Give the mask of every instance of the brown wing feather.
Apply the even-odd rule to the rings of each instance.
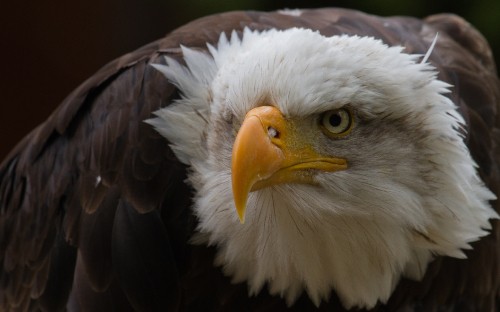
[[[0,311],[46,310],[55,311],[64,309],[88,311],[169,310],[207,310],[228,311],[241,310],[242,306],[249,311],[286,310],[285,302],[264,292],[249,299],[245,284],[232,285],[213,264],[213,248],[189,245],[188,240],[197,223],[190,211],[192,189],[185,182],[185,167],[177,161],[166,141],[142,121],[150,117],[152,112],[168,104],[178,95],[174,87],[148,64],[164,62],[163,54],[181,60],[179,44],[204,51],[206,42],[215,43],[221,32],[241,31],[245,27],[256,29],[303,27],[319,30],[323,35],[352,34],[375,36],[390,45],[403,45],[408,53],[425,53],[437,31],[441,36],[430,59],[439,70],[440,78],[455,86],[450,97],[457,104],[468,123],[468,144],[479,166],[482,178],[496,194],[500,194],[500,142],[498,106],[500,102],[500,89],[489,47],[483,37],[462,19],[451,15],[436,15],[423,20],[404,17],[383,18],[345,9],[306,10],[299,16],[257,12],[231,12],[199,19],[180,28],[160,40],[122,57],[106,66],[75,90],[47,120],[21,141],[0,166]],[[376,306],[375,311],[426,311],[449,310],[494,311],[497,306],[500,277],[500,230],[497,221],[491,235],[474,244],[474,250],[468,251],[469,260],[440,258],[432,263],[422,282],[402,280],[387,305]],[[303,295],[291,309],[298,311],[315,309],[307,297]],[[319,310],[343,310],[333,293],[330,302],[320,306]]]

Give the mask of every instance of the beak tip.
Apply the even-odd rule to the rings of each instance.
[[[245,217],[243,216],[239,216],[240,225],[241,223],[242,225],[245,224]]]
[[[245,208],[239,208],[242,206],[236,208],[237,212],[237,213],[240,223],[243,224],[245,223]]]

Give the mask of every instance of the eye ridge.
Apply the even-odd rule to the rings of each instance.
[[[323,113],[320,120],[321,128],[325,134],[329,136],[334,138],[338,138],[347,135],[350,131],[352,127],[353,123],[353,117],[352,113],[349,109],[345,108],[341,108],[339,109],[333,110]]]

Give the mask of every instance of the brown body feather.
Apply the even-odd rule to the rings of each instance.
[[[481,177],[495,194],[500,195],[500,113],[500,86],[491,52],[483,37],[465,21],[453,15],[435,15],[422,20],[404,17],[383,18],[343,9],[303,10],[300,16],[255,12],[234,12],[206,17],[183,26],[163,38],[110,63],[76,89],[47,120],[17,145],[0,166],[0,311],[57,311],[67,309],[75,311],[242,311],[275,311],[287,309],[284,301],[263,291],[258,296],[248,298],[246,284],[233,285],[213,264],[213,249],[202,246],[193,246],[188,243],[197,222],[190,209],[192,190],[185,182],[186,168],[176,158],[165,140],[144,122],[156,110],[169,104],[179,93],[150,63],[164,63],[165,55],[181,61],[180,45],[206,51],[206,43],[216,43],[221,32],[241,31],[245,27],[256,29],[303,27],[318,30],[324,35],[355,34],[379,38],[389,45],[403,45],[407,53],[425,54],[437,31],[440,37],[430,59],[439,71],[439,78],[454,85],[450,97],[458,106],[467,123],[468,134],[465,139],[479,168]],[[375,306],[375,311],[494,311],[500,308],[500,225],[494,220],[492,234],[473,244],[474,249],[466,252],[468,259],[437,258],[430,266],[421,282],[402,280],[387,304]],[[296,311],[315,310],[314,305],[303,295],[291,309]],[[328,303],[323,303],[318,310],[343,311],[334,293]],[[495,211],[500,211],[500,204],[494,202]]]

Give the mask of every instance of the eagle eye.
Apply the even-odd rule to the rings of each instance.
[[[323,131],[327,135],[336,138],[346,135],[350,132],[353,124],[353,120],[351,111],[345,108],[340,108],[342,109],[333,110],[325,112],[321,117],[321,127]]]

